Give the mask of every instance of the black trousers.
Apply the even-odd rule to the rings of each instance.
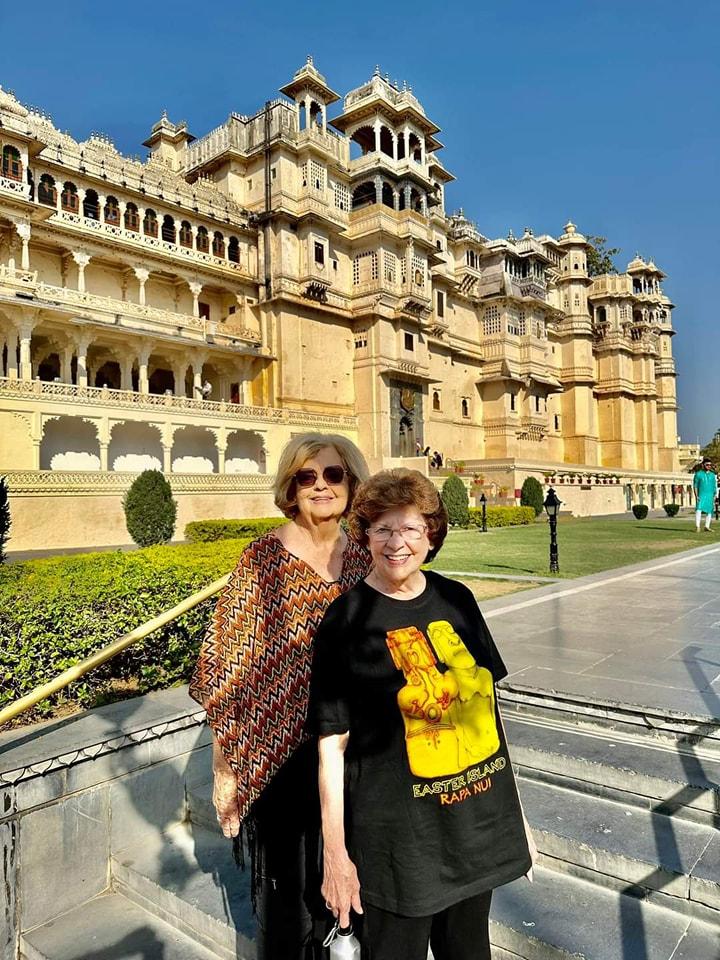
[[[363,928],[363,960],[426,960],[429,944],[432,949],[435,960],[491,960],[489,937],[489,914],[492,896],[491,890],[458,903],[433,915],[421,917],[405,917],[385,911],[370,905],[364,905]]]
[[[319,960],[328,917],[321,895],[320,848],[320,815],[317,782],[317,745],[309,742],[301,746],[273,778],[253,807],[252,813],[255,825],[254,878],[257,894],[258,960]]]

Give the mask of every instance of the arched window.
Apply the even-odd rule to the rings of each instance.
[[[188,221],[184,220],[181,224],[179,232],[179,245],[186,248],[192,248],[193,241],[191,225]]]
[[[372,126],[362,126],[353,133],[350,137],[350,157],[351,161],[359,158],[375,150],[375,134]]]
[[[209,237],[207,229],[201,225],[197,230],[196,243],[196,248],[199,252],[203,252],[207,253],[209,250]]]
[[[380,151],[384,154],[390,157],[393,157],[393,137],[389,128],[383,125],[380,131]]]
[[[434,390],[432,396],[432,407],[433,411],[441,411],[440,394],[438,390]]]
[[[116,198],[112,196],[109,196],[106,201],[104,211],[104,219],[107,224],[118,226],[120,225],[120,211],[118,202]]]
[[[3,149],[2,154],[2,175],[7,178],[19,181],[23,180],[23,171],[20,153],[18,149],[7,144]]]
[[[96,192],[92,189],[87,191],[83,200],[83,216],[88,219],[99,220],[100,216],[98,196]]]
[[[170,215],[165,215],[163,218],[161,233],[162,240],[169,243],[176,243],[176,232],[174,218]]]
[[[382,201],[383,205],[394,208],[394,199],[393,190],[389,183],[383,183],[382,190]]]
[[[216,231],[213,237],[212,248],[212,252],[215,257],[222,258],[224,259],[225,255],[225,242],[222,232]]]
[[[137,206],[133,203],[128,203],[125,212],[124,219],[125,229],[131,232],[139,232],[140,223],[139,216],[139,212]]]
[[[57,202],[57,195],[54,178],[48,174],[43,174],[38,185],[38,201],[42,204],[51,206],[55,206]]]
[[[146,236],[154,237],[158,237],[158,226],[157,217],[155,211],[151,209],[146,209],[143,224],[143,231]]]
[[[409,140],[409,154],[414,162],[420,163],[422,159],[422,155],[421,142],[418,136],[414,133],[410,133]]]
[[[469,403],[466,398],[462,398],[461,403],[461,409],[462,417],[467,418],[469,417]]]
[[[228,244],[228,261],[240,264],[240,254],[239,241],[237,237],[230,237]]]
[[[366,182],[357,187],[354,191],[352,197],[352,209],[356,210],[376,202],[376,192],[374,182]]]
[[[76,186],[70,182],[65,182],[61,196],[61,206],[63,211],[77,213],[79,209],[79,199]]]

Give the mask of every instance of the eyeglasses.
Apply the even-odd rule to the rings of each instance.
[[[367,533],[370,538],[378,542],[386,542],[390,540],[394,533],[398,533],[401,538],[406,542],[415,542],[420,541],[427,530],[427,525],[412,525],[408,524],[396,529],[384,526],[373,527],[367,528]]]
[[[340,465],[332,465],[324,468],[322,473],[322,477],[325,483],[329,485],[340,485],[343,481],[346,475],[346,471],[344,467]],[[294,478],[299,487],[307,488],[314,486],[318,478],[318,472],[310,468],[299,469],[294,475]]]

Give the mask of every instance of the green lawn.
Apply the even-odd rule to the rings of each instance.
[[[574,518],[561,518],[558,523],[560,577],[575,577],[647,560],[699,546],[718,544],[718,525],[714,524],[711,533],[695,532],[694,517],[686,516],[676,518],[652,518],[642,521],[620,519]],[[439,570],[516,575],[549,576],[549,527],[546,520],[540,519],[533,525],[491,529],[485,534],[473,530],[451,530],[441,551],[430,567]]]

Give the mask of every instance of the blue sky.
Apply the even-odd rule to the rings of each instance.
[[[447,209],[460,207],[492,238],[525,228],[558,234],[569,217],[585,232],[604,235],[622,250],[616,261],[622,269],[637,251],[653,259],[669,276],[665,289],[675,303],[680,433],[685,441],[707,441],[720,425],[720,371],[718,363],[718,185],[720,58],[720,5],[709,0],[631,3],[626,0],[556,0],[548,3],[451,0],[396,5],[370,0],[360,3],[206,3],[128,0],[116,5],[85,2],[0,5],[0,84],[52,114],[57,125],[81,140],[95,129],[109,134],[122,152],[136,154],[164,108],[173,120],[186,119],[197,137],[223,121],[230,111],[253,113],[286,82],[308,54],[341,95],[369,78],[376,64],[393,79],[408,80],[431,118],[440,125],[444,164],[459,178],[447,191]]]

